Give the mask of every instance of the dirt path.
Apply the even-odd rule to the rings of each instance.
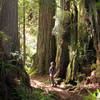
[[[92,91],[96,90],[97,87],[98,89],[98,85],[95,84],[95,86],[93,85],[89,85],[82,87],[84,86],[76,86],[78,87],[67,84],[66,86],[62,85],[64,84],[58,85],[55,87],[51,87],[49,79],[49,76],[48,75],[40,76],[34,75],[33,77],[32,75],[30,82],[31,82],[31,86],[35,88],[40,88],[47,91],[50,90],[48,91],[53,91],[57,93],[63,100],[83,100],[82,97],[81,97],[77,94],[87,94],[86,90],[84,89],[88,87],[89,89],[89,86],[92,90]]]

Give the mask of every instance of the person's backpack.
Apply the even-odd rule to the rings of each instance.
[[[54,67],[50,67],[49,70],[49,74],[53,75],[54,69]]]

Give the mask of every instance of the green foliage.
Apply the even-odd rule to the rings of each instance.
[[[100,1],[96,3],[97,10],[98,9],[100,9]]]
[[[79,4],[79,3],[83,0],[74,0],[77,2],[75,2],[78,6]]]
[[[37,43],[36,45],[37,41],[38,27],[39,11],[39,4],[38,0],[24,0],[25,4],[25,27],[26,43],[26,65],[28,70],[29,72],[29,70],[32,65],[32,54],[33,56],[36,51]],[[23,33],[22,35],[23,31],[23,0],[19,0],[18,3],[18,23],[20,36],[19,36],[20,38],[20,40],[21,52],[23,56]]]
[[[24,86],[25,87],[18,88],[20,87],[16,88],[16,90],[18,95],[20,96],[21,100],[34,100],[32,99],[36,97],[35,96],[32,92],[31,89],[28,88]]]
[[[39,89],[31,89],[24,86],[20,88],[18,88],[20,87],[16,88],[17,92],[21,99],[22,100],[55,100],[53,98],[55,94],[54,92],[48,91],[48,93],[46,93],[43,91]]]
[[[2,58],[4,57],[0,57],[0,81],[1,79],[0,83],[0,87],[3,87],[0,90],[0,94],[4,95],[2,96],[4,97],[0,97],[0,99],[3,98],[2,100],[7,100],[8,94],[8,92],[9,90],[6,82],[9,81],[13,83],[11,84],[9,85],[13,87],[14,92],[13,90],[11,93],[12,88],[10,87],[9,86],[11,94],[17,98],[19,99],[17,100],[55,100],[53,99],[55,94],[54,92],[46,91],[47,92],[40,90],[42,89],[33,89],[28,87],[24,85],[22,77],[24,77],[25,80],[25,74],[22,70],[21,72],[22,69],[20,65],[20,61],[16,59],[18,55],[16,53],[12,53],[12,59],[7,60],[7,59]],[[16,81],[18,85],[16,85],[16,88],[14,84],[13,84],[14,79]],[[10,73],[11,77],[9,77],[7,76],[9,76]],[[10,79],[6,80],[7,77]],[[8,80],[11,79],[14,78],[13,80]],[[17,65],[18,63],[19,65],[19,66]],[[14,85],[14,88],[13,86]]]
[[[96,69],[97,68],[97,64],[92,64],[91,66],[91,70]]]
[[[55,94],[55,92],[48,91],[48,93],[41,93],[40,91],[36,90],[35,89],[35,94],[38,95],[39,98],[37,99],[42,100],[54,100],[53,97]]]
[[[46,82],[44,83],[49,83],[51,81],[48,79],[44,81]]]
[[[98,97],[99,93],[100,95],[100,90],[98,89],[94,92],[92,92],[88,89],[86,89],[90,96],[87,96],[79,95],[82,96],[84,100],[99,100]]]
[[[25,0],[25,18],[26,24],[25,22],[26,26],[26,33],[28,34],[32,34],[33,36],[37,34],[38,30],[38,21],[39,11],[38,13],[39,9],[39,6],[37,2],[33,0]],[[19,32],[22,33],[23,29],[23,0],[19,0],[18,5],[19,6],[18,13],[19,28]]]
[[[6,1],[7,0],[1,0],[0,3],[0,11],[1,11],[3,6]]]
[[[18,82],[16,83],[18,84],[22,83],[21,82],[20,78],[21,76],[22,78],[21,74],[20,74],[20,77],[18,77],[17,77],[20,72],[21,73],[22,68],[21,63],[23,62],[20,62],[20,58],[18,61],[17,57],[18,59],[18,55],[15,53],[13,54],[12,54],[8,57],[6,57],[6,56],[2,54],[2,56],[0,53],[0,88],[1,86],[0,93],[1,95],[0,95],[0,99],[3,100],[7,100],[8,98],[12,98],[7,95],[9,94],[15,97],[16,93],[14,89],[13,90],[14,81]],[[1,96],[2,95],[2,97]]]
[[[33,53],[30,49],[29,51],[27,51],[26,59],[26,63],[25,68],[26,71],[30,76],[36,73],[38,71],[34,69],[34,71],[32,66],[33,62],[33,57],[34,51]]]
[[[17,67],[17,62],[19,62],[19,64],[23,62],[22,61],[21,58],[17,59],[18,55],[17,53],[12,53],[11,55],[12,59],[6,60],[8,59],[4,59],[4,57],[2,57],[0,58],[1,72],[1,78],[2,78],[6,79],[4,78],[8,76],[7,75],[10,71],[14,69],[18,71],[19,71],[21,67]]]
[[[0,31],[0,35],[1,35],[3,40],[7,41],[8,39],[8,38],[6,34],[4,32]]]

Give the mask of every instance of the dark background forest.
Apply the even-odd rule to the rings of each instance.
[[[100,0],[0,0],[0,100],[61,100],[58,95],[50,91],[45,94],[42,93],[45,91],[40,88],[37,89],[33,87],[31,81],[36,79],[33,75],[40,76],[44,78],[46,77],[43,75],[48,75],[49,73],[50,62],[52,61],[55,63],[55,67],[56,71],[54,76],[55,78],[56,84],[62,84],[66,85],[70,84],[77,87],[81,83],[86,85],[89,84],[94,84],[94,87],[98,83],[98,87],[94,89],[99,93],[100,77]],[[86,100],[96,100],[97,94],[93,98],[83,99]],[[75,100],[73,99],[64,99],[67,100]],[[49,76],[47,80],[49,84]],[[78,100],[83,100],[82,98]],[[57,95],[58,98],[55,98]],[[89,91],[91,90],[86,90]],[[92,94],[93,90],[91,93]]]

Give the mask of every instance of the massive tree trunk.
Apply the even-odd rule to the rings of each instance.
[[[70,26],[71,22],[70,16],[71,16],[69,11],[70,7],[70,2],[68,1],[69,2],[65,2],[65,0],[61,0],[60,4],[61,6],[61,10],[60,8],[61,15],[59,19],[60,21],[59,25],[60,24],[59,26],[60,30],[57,42],[57,49],[56,64],[57,70],[55,76],[56,77],[65,78],[66,70],[67,65],[68,67],[69,59],[69,53],[68,46],[70,39],[70,27],[67,26]],[[64,4],[68,4],[66,5],[64,7]],[[68,8],[67,10],[66,6],[68,6]],[[68,12],[67,11],[68,9]]]
[[[78,21],[78,11],[77,6],[75,0],[74,0],[71,6],[72,11],[71,14],[71,27],[70,25],[71,29],[70,32],[70,36],[69,51],[69,63],[66,70],[66,83],[67,83],[74,80],[75,78],[76,80],[76,74],[78,70],[77,60],[78,56],[78,49],[77,51],[78,47],[77,45],[78,41],[78,33],[77,29]]]
[[[50,65],[50,61],[55,61],[56,51],[56,44],[55,37],[52,33],[52,30],[54,26],[55,21],[53,17],[55,16],[56,5],[55,0],[40,0],[39,16],[39,31],[37,45],[37,65],[34,66],[37,66],[38,72],[42,74],[47,73],[48,73],[48,70]]]
[[[18,90],[17,92],[18,87],[22,88],[24,88],[20,86],[30,86],[29,77],[24,68],[20,58],[16,55],[11,55],[13,52],[18,51],[19,53],[20,49],[19,45],[18,28],[18,11],[17,13],[18,7],[18,0],[0,0],[0,31],[0,100],[19,100],[21,99],[19,95],[18,94]]]
[[[5,54],[8,55],[12,52],[19,51],[19,45],[18,30],[18,14],[17,12],[18,8],[17,4],[17,0],[1,0],[0,5],[2,5],[0,8],[1,8],[0,11],[0,37],[1,35],[0,39],[1,43],[0,43],[1,45],[0,46],[2,46],[2,49]]]
[[[57,72],[55,76],[58,77],[65,78],[67,83],[75,79],[77,74],[78,68],[81,67],[83,66],[81,65],[86,65],[86,63],[90,63],[91,65],[91,58],[89,58],[95,51],[93,46],[90,46],[92,40],[93,43],[93,28],[95,24],[93,24],[93,20],[92,15],[94,15],[96,11],[93,10],[95,10],[94,7],[95,2],[90,0],[81,0],[78,6],[77,7],[77,2],[75,2],[75,0],[72,1],[74,2],[70,2],[70,0],[61,0],[61,7],[62,5],[61,13],[62,15],[60,21],[61,27],[62,25],[63,32],[60,33],[60,39],[57,40],[62,42],[60,42],[61,45],[58,44],[57,54],[56,59],[57,68]],[[91,52],[86,52],[89,50],[91,50]],[[88,54],[92,54],[88,56]],[[95,57],[91,57],[94,58],[95,60]],[[79,66],[80,65],[82,66]]]
[[[100,27],[99,29],[100,25],[100,19],[99,21],[100,17],[100,10],[96,8],[96,1],[99,1],[97,0],[91,0],[93,1],[89,0],[88,1],[86,0],[82,0],[82,2],[80,6],[81,7],[79,11],[79,22],[80,20],[79,24],[80,22],[79,26],[84,25],[85,25],[84,29],[82,31],[84,32],[80,33],[80,37],[83,41],[84,42],[80,44],[84,47],[84,50],[86,50],[89,45],[90,40],[93,39],[94,45],[92,48],[92,51],[95,47],[96,55],[96,64],[99,65],[100,63]],[[82,6],[83,4],[83,8]]]
[[[58,42],[61,44],[58,44],[58,50],[56,58],[57,71],[55,76],[58,77],[66,79],[66,82],[70,82],[68,81],[73,80],[76,73],[75,74],[76,70],[75,71],[76,67],[76,58],[75,53],[77,50],[77,36],[78,38],[77,31],[77,16],[78,14],[77,7],[73,1],[73,3],[71,6],[71,4],[70,0],[61,0],[61,7],[62,5],[61,13],[62,15],[60,19],[60,23],[63,31],[60,34],[60,38],[59,36]],[[72,5],[75,8],[72,8],[72,12],[71,10]]]

